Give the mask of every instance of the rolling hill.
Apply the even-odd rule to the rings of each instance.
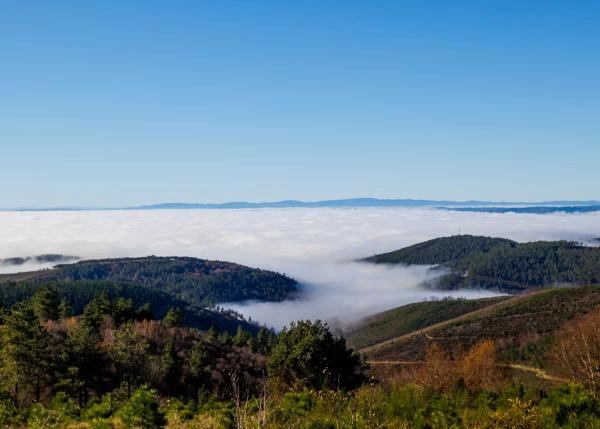
[[[344,335],[351,346],[355,348],[364,348],[429,326],[452,319],[502,301],[510,297],[502,297],[486,298],[477,300],[457,299],[443,299],[436,301],[428,301],[410,304],[370,316],[353,326],[345,330]]]
[[[283,274],[248,267],[228,262],[210,261],[187,257],[151,257],[129,258],[82,261],[74,264],[57,266],[53,269],[14,274],[0,275],[0,304],[5,308],[32,295],[40,287],[51,285],[56,289],[60,298],[67,298],[77,314],[82,311],[83,303],[102,293],[112,297],[132,298],[137,307],[149,302],[157,317],[162,317],[170,306],[184,309],[188,325],[205,329],[211,326],[232,331],[241,323],[249,330],[257,330],[231,312],[216,311],[215,304],[244,300],[279,301],[293,297],[298,291],[297,282]]]
[[[82,261],[74,264],[60,265],[51,270],[45,270],[22,274],[0,276],[0,280],[21,279],[40,282],[63,281],[100,280],[134,284],[162,291],[182,300],[199,305],[210,305],[222,302],[229,302],[249,300],[274,301],[281,301],[290,297],[297,292],[297,282],[287,276],[274,272],[252,268],[229,262],[211,261],[188,257],[162,257],[151,256],[139,258],[126,258]]]
[[[518,293],[528,290],[560,284],[600,284],[600,248],[587,246],[567,241],[544,241],[521,243],[506,239],[467,235],[459,235],[448,237],[438,238],[391,252],[377,255],[363,259],[363,261],[380,264],[412,264],[441,266],[450,269],[450,273],[443,275],[428,286],[442,289],[479,288],[494,290],[509,293]]]
[[[471,304],[473,309],[455,317],[420,317],[420,323],[415,323],[415,312],[426,316],[440,310],[440,302],[425,302],[395,309],[369,318],[349,332],[349,340],[356,339],[356,345],[370,361],[418,361],[422,359],[428,346],[435,342],[448,351],[464,350],[483,340],[493,340],[497,346],[501,356],[506,361],[532,364],[544,367],[546,349],[552,343],[553,335],[566,323],[591,311],[600,305],[600,286],[546,289],[512,297],[477,300]],[[457,314],[466,309],[463,303],[454,302],[454,309],[449,304],[450,312]],[[363,338],[376,337],[377,343],[364,342]],[[413,326],[407,330],[403,326]]]

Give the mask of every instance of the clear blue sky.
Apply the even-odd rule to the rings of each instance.
[[[49,1],[3,0],[0,9],[0,207],[80,205],[108,206],[175,201],[193,202],[260,201],[292,198],[308,200],[362,196],[400,198],[523,200],[600,198],[600,1],[270,1]]]

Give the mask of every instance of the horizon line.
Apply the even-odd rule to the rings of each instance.
[[[24,207],[0,208],[0,211],[20,212],[37,211],[101,211],[134,210],[181,209],[241,209],[264,208],[324,208],[397,207],[424,207],[447,206],[461,207],[470,206],[491,206],[495,205],[502,206],[561,206],[565,205],[578,206],[600,205],[600,200],[554,200],[532,201],[500,201],[471,199],[467,200],[445,200],[433,199],[356,197],[354,198],[330,199],[306,201],[291,199],[255,202],[247,201],[231,201],[216,203],[208,203],[168,202],[123,206],[82,206],[76,205],[72,206]]]

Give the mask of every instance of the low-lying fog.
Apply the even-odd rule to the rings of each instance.
[[[3,245],[0,249],[0,259],[47,254],[67,254],[87,259],[94,258],[154,255],[185,256],[231,261],[285,273],[301,282],[306,292],[304,299],[292,302],[276,303],[236,303],[229,306],[260,322],[277,327],[301,318],[321,318],[345,323],[374,312],[448,293],[437,293],[419,288],[419,284],[431,276],[426,267],[388,267],[352,262],[354,259],[392,250],[432,238],[460,233],[507,237],[520,241],[566,239],[587,242],[600,235],[600,213],[531,215],[510,213],[500,214],[453,212],[431,209],[364,208],[360,209],[322,209],[197,210],[34,212],[0,212],[0,235]],[[26,266],[0,266],[0,272],[4,273],[44,267],[29,261]],[[472,297],[491,295],[485,292],[459,291],[453,295]]]

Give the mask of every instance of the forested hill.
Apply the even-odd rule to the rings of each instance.
[[[451,264],[462,261],[478,253],[487,252],[495,248],[502,247],[515,247],[518,243],[507,239],[487,237],[483,236],[461,235],[456,236],[437,238],[423,242],[391,252],[373,256],[365,259],[367,261],[376,263],[433,265],[444,264]]]
[[[45,282],[71,280],[69,281],[98,280],[134,284],[161,291],[186,302],[197,305],[209,305],[218,303],[248,300],[281,301],[294,295],[297,291],[297,282],[287,276],[274,272],[252,268],[228,262],[210,261],[188,257],[159,257],[152,256],[140,258],[127,258],[83,261],[69,265],[60,265],[53,269],[32,274],[29,279]]]
[[[544,241],[520,243],[505,239],[466,235],[454,236],[434,239],[395,251],[366,258],[365,261],[376,263],[436,265],[447,267],[452,271],[430,285],[441,289],[470,288],[481,288],[497,290],[510,293],[517,293],[528,289],[563,284],[600,284],[600,248],[583,246],[577,243],[565,241]]]
[[[149,257],[81,261],[70,265],[60,265],[52,269],[26,273],[0,275],[0,307],[11,308],[15,303],[30,298],[37,290],[51,285],[60,300],[64,300],[75,314],[82,312],[85,303],[101,295],[111,299],[126,299],[133,308],[139,309],[145,306],[156,317],[162,318],[171,307],[182,310],[187,325],[203,329],[214,328],[234,332],[239,325],[250,331],[257,331],[259,326],[251,325],[238,315],[231,312],[214,308],[214,304],[252,299],[264,301],[280,301],[294,296],[298,290],[296,281],[284,275],[227,262],[209,261],[188,257]]]

